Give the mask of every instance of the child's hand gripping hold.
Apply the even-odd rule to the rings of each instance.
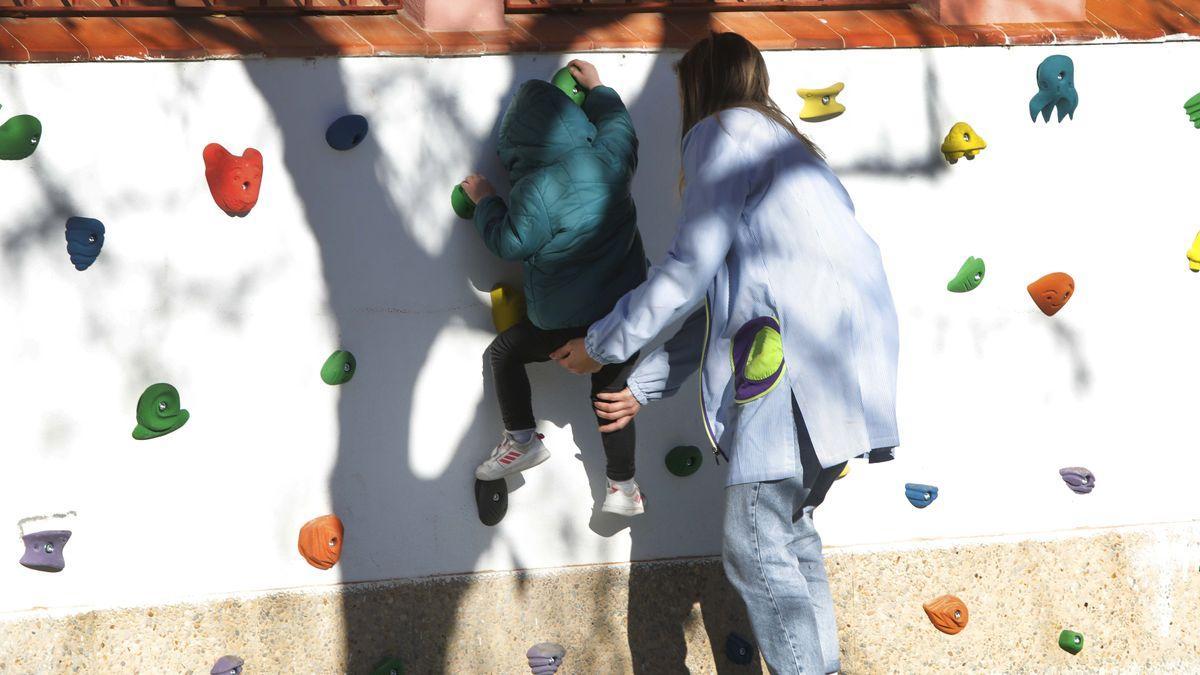
[[[495,190],[490,183],[487,178],[479,174],[472,174],[463,180],[461,183],[462,188],[473,203],[477,205],[484,199],[495,194]]]

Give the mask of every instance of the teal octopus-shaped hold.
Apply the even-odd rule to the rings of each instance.
[[[1039,111],[1047,123],[1050,119],[1051,112],[1057,107],[1057,120],[1061,123],[1066,116],[1073,117],[1079,101],[1074,82],[1074,65],[1072,59],[1064,55],[1054,55],[1046,58],[1039,66],[1036,74],[1039,91],[1031,100],[1029,106],[1032,121],[1036,122]]]

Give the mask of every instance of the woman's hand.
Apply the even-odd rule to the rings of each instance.
[[[461,185],[466,193],[473,203],[478,204],[487,197],[495,194],[495,190],[490,183],[484,176],[477,174],[472,174],[462,181]]]
[[[590,90],[596,87],[603,86],[595,66],[589,62],[577,59],[568,62],[567,66],[571,74],[579,84],[586,89]]]
[[[590,357],[586,350],[583,338],[574,338],[550,354],[550,358],[569,371],[575,374],[585,374],[594,373],[600,370],[601,365]]]
[[[599,427],[600,432],[607,433],[619,430],[628,425],[640,411],[641,405],[632,394],[628,387],[619,392],[601,392],[596,395],[598,401],[594,402],[594,408],[597,416],[610,422]]]

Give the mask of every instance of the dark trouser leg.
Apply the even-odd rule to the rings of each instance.
[[[625,481],[633,478],[635,474],[635,455],[636,441],[635,426],[632,421],[623,428],[613,432],[601,433],[602,442],[606,456],[606,474],[609,479],[615,481]],[[609,393],[618,392],[626,388],[626,382],[638,357],[636,353],[625,363],[607,365],[592,376],[591,396],[594,403],[597,399],[596,394],[603,392]],[[610,421],[596,417],[598,425],[606,424]]]
[[[496,393],[505,429],[512,431],[535,428],[536,424],[533,416],[530,385],[525,368],[526,363],[548,360],[548,355],[543,353],[538,357],[541,346],[541,331],[526,319],[513,326],[496,337],[488,348],[487,353],[492,369]]]

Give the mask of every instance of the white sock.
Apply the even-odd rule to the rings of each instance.
[[[523,445],[529,443],[532,439],[537,429],[523,429],[525,430],[507,431],[506,432],[516,443]]]
[[[608,479],[611,484],[620,488],[624,492],[629,493],[633,491],[636,485],[633,478],[623,481],[615,481]]]

